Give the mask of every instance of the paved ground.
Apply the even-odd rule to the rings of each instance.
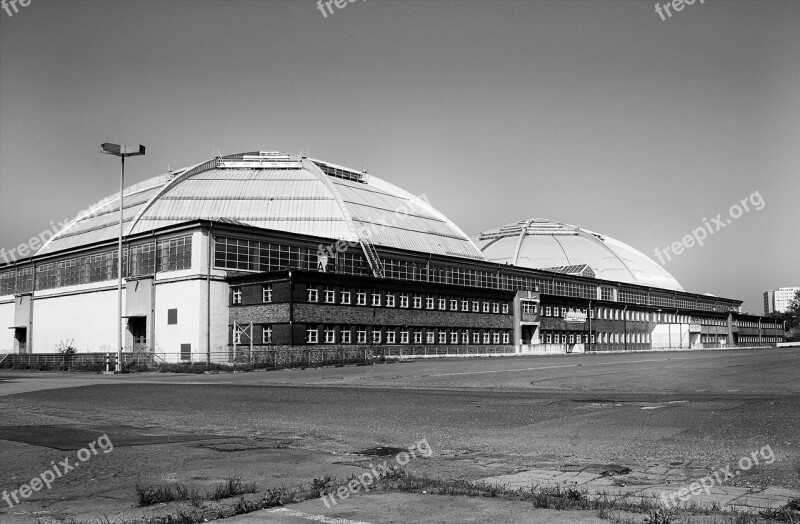
[[[535,481],[535,475],[585,474],[587,487],[599,481],[614,489],[674,486],[676,490],[770,445],[775,461],[757,465],[718,486],[730,494],[768,502],[792,495],[766,487],[800,490],[800,350],[785,349],[446,360],[295,371],[202,375],[100,375],[57,373],[0,373],[0,451],[4,455],[0,489],[12,490],[105,433],[114,444],[113,452],[99,454],[17,506],[0,510],[0,523],[40,515],[74,515],[80,517],[139,513],[131,498],[135,481],[145,485],[175,481],[205,489],[233,474],[258,483],[260,488],[307,483],[324,475],[345,476],[367,470],[370,460],[352,453],[379,445],[408,446],[424,438],[435,452],[431,458],[412,460],[407,467],[417,472],[444,478],[491,479],[503,483]],[[629,467],[630,474],[594,478],[580,468],[613,464]]]

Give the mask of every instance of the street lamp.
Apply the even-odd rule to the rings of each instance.
[[[119,227],[118,250],[118,305],[117,328],[117,336],[118,342],[117,347],[116,372],[122,371],[122,355],[123,345],[122,322],[122,246],[123,232],[124,184],[125,158],[131,156],[136,156],[145,155],[145,146],[141,145],[129,146],[122,146],[117,144],[107,143],[101,144],[101,152],[107,154],[112,154],[121,158],[120,196],[119,209]]]

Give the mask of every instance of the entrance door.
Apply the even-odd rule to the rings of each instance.
[[[148,349],[147,338],[147,326],[146,317],[132,317],[128,319],[128,329],[132,336],[133,351],[145,351]]]
[[[14,336],[16,349],[18,354],[23,354],[27,353],[27,328],[24,327],[20,328],[15,328]]]

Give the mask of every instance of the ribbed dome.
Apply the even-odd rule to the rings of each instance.
[[[480,251],[463,231],[422,199],[371,175],[321,161],[273,152],[255,152],[227,156],[153,178],[125,190],[123,220],[126,236],[198,219],[235,221],[262,228],[347,241],[369,240],[373,245],[437,254],[485,260]],[[51,253],[118,237],[119,195],[115,194],[81,213],[39,250],[38,254]]]
[[[685,291],[679,282],[658,264],[644,254],[622,242],[606,236],[573,226],[544,219],[532,219],[503,226],[483,232],[473,240],[489,261],[539,269],[585,264],[589,264],[598,279],[638,284],[672,290]]]

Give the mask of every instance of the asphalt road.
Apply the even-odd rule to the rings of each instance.
[[[210,438],[228,439],[227,444],[253,456],[283,447],[308,455],[255,474],[260,484],[311,481],[326,467],[342,467],[334,459],[374,446],[409,446],[425,438],[437,459],[415,465],[429,474],[475,478],[533,467],[558,467],[567,463],[694,463],[717,469],[769,444],[777,459],[773,465],[759,469],[740,481],[800,488],[800,350],[784,349],[417,361],[361,367],[207,375],[106,375],[0,372],[0,450],[23,458],[6,462],[7,475],[0,479],[0,489],[12,488],[53,460],[32,451],[43,449],[78,449],[92,432],[105,432],[121,451],[96,460],[94,477],[104,478],[103,463],[114,463],[113,481],[124,488],[126,478],[155,482],[165,479],[206,481],[191,460],[203,460],[191,435],[216,452],[213,463],[219,471],[250,473],[248,461],[207,444]],[[169,452],[175,460],[148,460],[139,456],[148,447]],[[60,447],[29,435],[48,433],[47,424],[51,434],[63,435]],[[69,495],[79,505],[82,487],[75,485]],[[89,433],[58,428],[83,428]],[[253,443],[284,443],[253,447]]]

